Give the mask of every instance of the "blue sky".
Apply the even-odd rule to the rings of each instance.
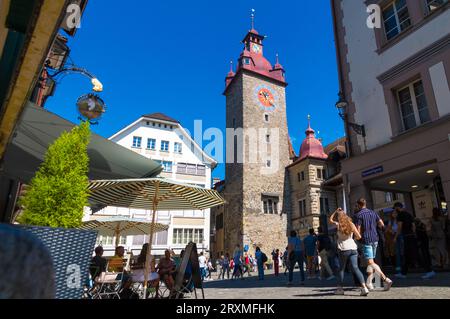
[[[225,98],[222,94],[230,59],[236,61],[243,47],[240,42],[250,28],[250,8],[256,9],[255,27],[259,32],[268,36],[265,42],[264,54],[273,64],[277,52],[286,71],[288,124],[295,150],[299,151],[307,123],[307,115],[311,114],[313,127],[326,144],[344,135],[343,125],[334,107],[337,97],[338,85],[333,30],[329,1],[285,1],[253,0],[214,1],[198,0],[194,1],[130,0],[126,2],[90,0],[83,16],[81,28],[69,41],[71,59],[78,66],[87,68],[104,83],[104,91],[101,95],[109,108],[99,124],[93,127],[93,131],[107,138],[145,113],[162,112],[181,121],[182,125],[193,132],[194,120],[202,120],[204,129],[210,127],[225,128]],[[74,122],[78,122],[75,101],[81,95],[90,91],[91,87],[88,80],[78,75],[69,75],[58,84],[54,97],[48,99],[46,108]],[[221,164],[212,175],[223,177],[224,169]]]

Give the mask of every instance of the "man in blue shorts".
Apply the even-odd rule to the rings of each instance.
[[[367,286],[369,290],[373,290],[373,281],[374,273],[377,273],[384,282],[384,290],[387,291],[391,288],[392,284],[391,280],[385,276],[380,267],[375,263],[374,259],[375,259],[377,250],[379,237],[378,238],[377,227],[383,228],[384,224],[380,217],[373,211],[367,208],[365,199],[363,197],[357,201],[359,211],[356,215],[356,226],[362,237],[363,243],[363,254],[368,263],[367,270],[368,277],[367,280]]]

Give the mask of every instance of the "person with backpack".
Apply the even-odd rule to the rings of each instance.
[[[305,249],[307,265],[308,274],[308,278],[310,279],[314,279],[315,277],[315,258],[317,254],[316,248],[317,238],[314,229],[310,228],[312,229],[309,229],[309,235],[304,238],[303,241]]]
[[[257,261],[258,275],[259,280],[264,280],[264,263],[267,262],[268,259],[266,255],[261,251],[259,247],[256,247],[256,249],[255,256]]]

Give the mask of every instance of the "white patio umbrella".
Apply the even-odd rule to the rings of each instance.
[[[125,216],[114,216],[112,217],[102,217],[92,220],[84,222],[80,228],[86,230],[97,230],[99,235],[110,236],[115,236],[115,246],[118,248],[121,236],[149,235],[153,229],[153,233],[161,232],[167,230],[170,226],[158,223],[152,224],[150,220],[130,218]]]
[[[225,204],[225,200],[214,190],[206,189],[177,182],[161,178],[143,179],[111,180],[105,180],[91,181],[89,185],[90,195],[90,201],[102,205],[134,208],[141,209],[152,209],[152,226],[155,222],[156,210],[201,210]],[[154,229],[150,227],[149,246],[147,252],[144,276],[144,291],[146,291],[150,265],[153,233]]]

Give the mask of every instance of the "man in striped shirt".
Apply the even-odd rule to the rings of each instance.
[[[385,276],[380,267],[374,262],[379,239],[377,231],[377,227],[384,228],[384,224],[380,217],[373,211],[367,208],[365,199],[362,198],[357,201],[359,211],[356,215],[356,226],[362,237],[364,248],[364,256],[368,263],[367,270],[368,277],[367,280],[367,286],[369,290],[373,290],[373,280],[374,272],[376,272],[384,282],[384,290],[387,291],[391,288],[392,284],[391,280]]]

